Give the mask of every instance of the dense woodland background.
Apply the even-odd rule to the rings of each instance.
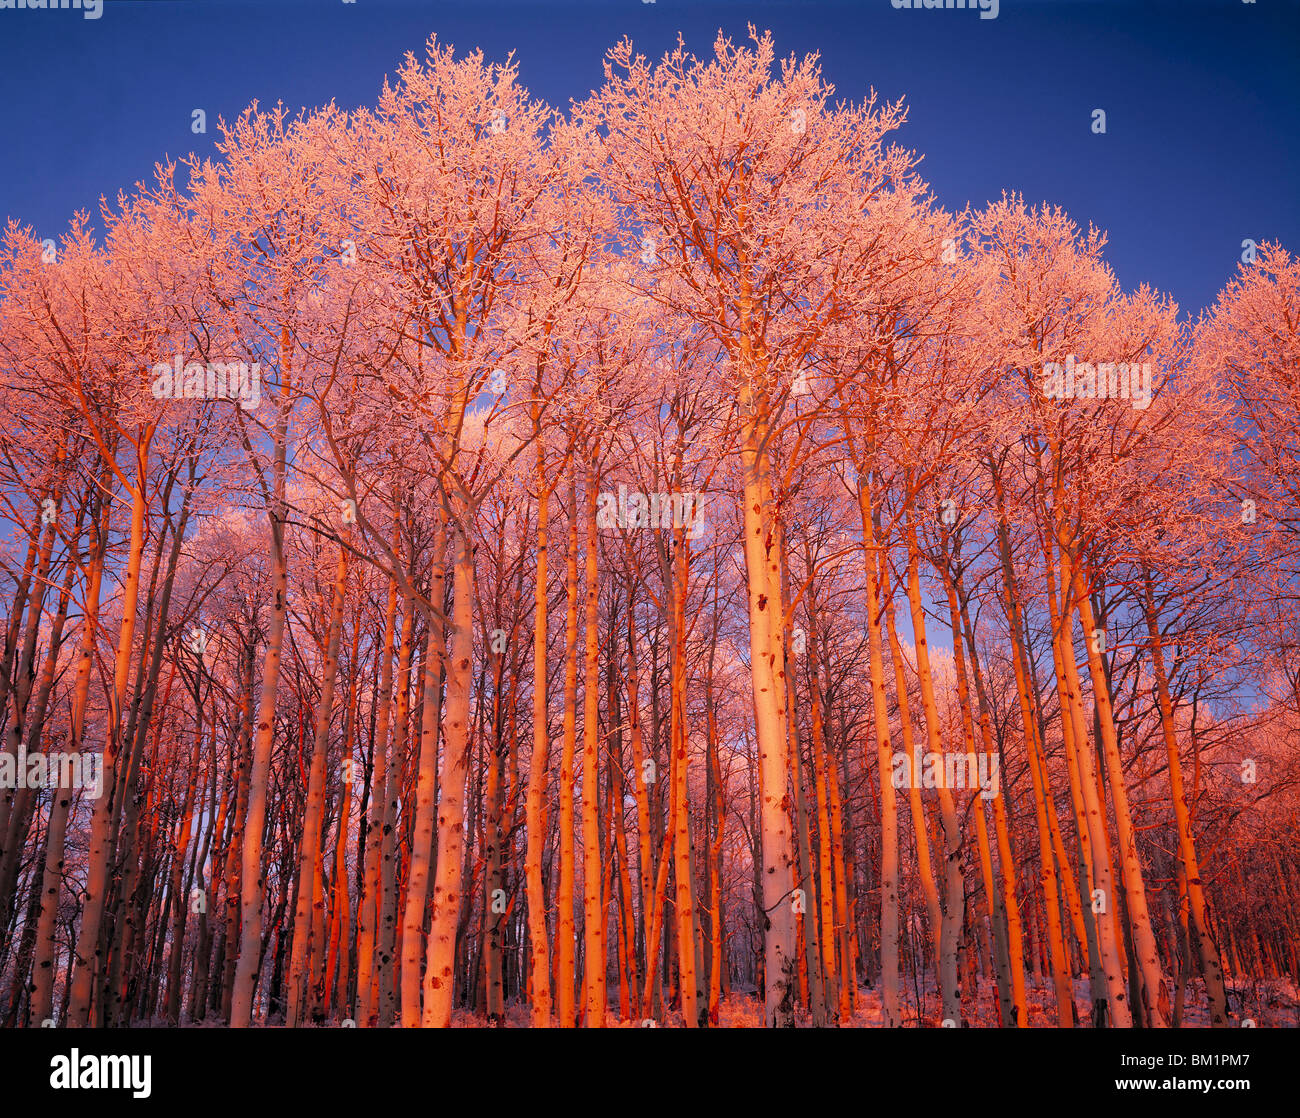
[[[837,102],[813,58],[777,60],[769,37],[695,57],[681,47],[652,65],[624,41],[609,53],[604,87],[562,114],[528,97],[513,68],[432,41],[366,111],[250,111],[223,130],[219,159],[175,163],[52,241],[10,222],[0,255],[0,513],[3,517],[3,752],[13,775],[43,755],[103,751],[103,795],[9,779],[0,791],[0,1019],[7,1024],[582,1024],[1163,1025],[1297,1023],[1297,746],[1300,742],[1300,263],[1277,243],[1248,247],[1213,308],[1188,313],[1154,290],[1122,291],[1105,263],[1105,235],[1012,194],[983,210],[943,211],[896,140],[903,105]],[[1153,401],[1045,394],[1044,365],[1150,363]],[[897,758],[926,754],[996,761],[997,794],[895,779]],[[256,362],[261,406],[205,397],[205,365]],[[698,517],[607,515],[623,494],[691,499]],[[196,366],[190,398],[156,397],[154,368]]]

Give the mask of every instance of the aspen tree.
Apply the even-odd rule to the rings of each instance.
[[[317,865],[321,855],[322,820],[324,807],[327,754],[340,641],[347,590],[348,554],[346,548],[340,548],[334,581],[324,652],[320,697],[318,704],[298,871],[298,895],[289,982],[287,1024],[292,1027],[299,1022],[303,1013],[308,959],[312,948],[313,888],[317,875]]]

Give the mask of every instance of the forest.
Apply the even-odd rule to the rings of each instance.
[[[560,110],[528,94],[513,56],[497,63],[432,37],[362,109],[251,107],[220,125],[215,157],[160,158],[154,175],[49,237],[10,218],[0,248],[0,1023],[84,1027],[1180,1027],[1300,1024],[1300,261],[1276,241],[1244,242],[1213,305],[1189,310],[1147,285],[1123,290],[1106,258],[1106,233],[1016,192],[959,211],[939,205],[905,136],[906,103],[838,98],[814,55],[781,57],[769,33],[693,55],[683,41],[653,62],[625,39],[609,50],[600,87]]]

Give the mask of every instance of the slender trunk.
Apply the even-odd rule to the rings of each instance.
[[[371,801],[364,856],[363,890],[358,905],[358,935],[357,958],[359,1024],[366,1028],[377,1021],[375,961],[379,939],[379,924],[383,906],[381,865],[388,773],[387,758],[389,725],[393,683],[393,656],[396,633],[397,583],[393,578],[389,583],[384,633],[380,653],[380,685],[373,704],[377,709],[372,749]]]
[[[549,747],[548,705],[548,611],[549,487],[546,482],[544,442],[538,437],[536,472],[538,490],[537,565],[534,601],[533,690],[533,747],[530,763],[526,810],[527,839],[525,872],[528,907],[532,1018],[532,1027],[551,1027],[551,996],[547,930],[547,902],[542,866],[547,844],[547,803]]]
[[[482,949],[485,973],[484,979],[486,1012],[489,1023],[496,1025],[504,1022],[502,962],[502,930],[505,918],[504,904],[498,906],[497,900],[504,897],[502,866],[502,763],[506,744],[504,740],[503,680],[505,655],[503,651],[493,657],[492,710],[491,734],[483,736],[486,768],[485,807],[483,846],[485,860]]]
[[[400,968],[396,967],[398,943],[398,915],[404,894],[406,861],[403,857],[403,848],[410,849],[405,832],[399,834],[400,804],[408,802],[407,759],[411,711],[411,682],[415,635],[415,603],[411,592],[403,590],[403,614],[394,701],[393,738],[386,783],[386,799],[382,829],[380,896],[382,900],[378,932],[376,976],[379,1027],[389,1027],[398,1019]],[[405,823],[409,826],[411,812],[405,813]]]
[[[280,346],[283,383],[274,443],[273,488],[270,494],[271,574],[272,601],[252,760],[248,808],[242,851],[241,941],[235,976],[231,1012],[231,1027],[242,1028],[251,1024],[261,961],[264,886],[263,869],[263,840],[268,804],[271,756],[274,742],[276,698],[287,611],[287,562],[285,541],[286,507],[286,469],[289,413],[292,405],[288,380],[291,349],[288,327],[282,330]]]
[[[783,599],[780,580],[781,559],[768,457],[766,403],[751,385],[742,386],[741,462],[743,474],[743,520],[748,595],[752,689],[759,760],[762,874],[761,878],[765,958],[765,1024],[769,1027],[791,1027],[794,1023],[795,984],[797,979],[796,932],[791,896],[794,888],[794,857],[789,814]],[[749,353],[746,364],[753,368],[754,356]]]
[[[432,863],[436,804],[440,783],[438,771],[438,705],[445,648],[443,624],[439,616],[445,600],[445,548],[443,523],[439,517],[434,537],[429,597],[434,609],[427,618],[426,644],[422,667],[423,687],[419,736],[416,746],[417,779],[415,812],[410,851],[407,887],[401,932],[400,984],[400,1023],[405,1028],[419,1027],[421,1021],[421,965],[426,953],[424,933],[429,874]],[[439,870],[443,869],[440,844]],[[432,958],[432,944],[427,948]],[[440,835],[442,821],[438,819]]]
[[[1081,566],[1075,565],[1071,584],[1074,588],[1075,602],[1085,634],[1089,669],[1119,837],[1123,884],[1130,917],[1134,950],[1149,1003],[1145,1008],[1151,1027],[1168,1027],[1164,1007],[1164,979],[1150,919],[1130,811],[1099,638],[1093,639],[1099,631],[1083,580]]]
[[[424,981],[425,1000],[423,1022],[424,1027],[450,1027],[453,996],[455,950],[462,889],[465,802],[469,752],[469,716],[473,653],[474,555],[468,524],[460,521],[453,529],[454,565],[453,609],[448,647],[447,698],[443,719],[444,747],[439,781],[438,830],[438,854],[433,911]],[[467,518],[471,510],[461,509],[461,515]]]
[[[137,606],[139,598],[141,565],[144,551],[148,465],[148,446],[137,446],[136,481],[131,493],[132,506],[127,564],[124,574],[122,615],[114,668],[114,687],[109,696],[109,729],[102,759],[103,795],[95,804],[92,822],[85,897],[76,945],[68,1021],[73,1028],[90,1025],[92,993],[95,974],[102,974],[104,961],[100,933],[109,881],[109,867],[112,860],[111,833],[123,740],[121,717],[127,690],[133,650]]]
[[[598,792],[600,745],[598,709],[599,665],[597,554],[597,476],[595,467],[588,467],[583,517],[586,531],[585,584],[585,622],[582,787],[584,976],[586,1027],[602,1028],[605,1022],[607,954],[604,931]]]
[[[640,720],[635,611],[635,579],[628,579],[628,639],[626,665],[626,682],[628,693],[628,714],[633,770],[633,786],[637,809],[638,863],[641,935],[647,967],[650,948],[650,928],[656,872],[651,827],[651,786],[654,782],[647,769],[646,760],[653,766],[653,759],[645,756]],[[642,1015],[650,1015],[655,1007],[646,1000],[641,1006]]]
[[[619,649],[617,608],[611,603],[610,616],[609,649],[607,660],[607,691],[608,717],[611,728],[611,746],[608,758],[614,851],[618,864],[619,891],[620,981],[620,1009],[624,1018],[640,1017],[636,929],[625,808],[625,778],[621,706],[618,682]]]
[[[557,941],[557,1010],[561,1027],[571,1028],[576,1026],[575,983],[575,940],[574,891],[575,883],[574,814],[574,765],[576,741],[577,643],[578,615],[577,560],[579,515],[577,504],[576,471],[570,462],[569,473],[569,532],[566,562],[566,626],[563,739],[560,778],[560,801],[559,810],[560,832]]]
[[[298,890],[289,978],[287,1025],[292,1028],[299,1024],[303,1015],[308,963],[313,947],[314,888],[321,856],[321,839],[324,810],[326,768],[340,640],[347,585],[347,547],[340,547],[334,582],[324,654],[323,671],[316,720],[298,863]]]
[[[1150,642],[1149,646],[1156,683],[1162,730],[1166,745],[1170,786],[1179,843],[1179,856],[1192,941],[1196,947],[1209,998],[1212,1027],[1226,1027],[1229,1023],[1221,962],[1208,925],[1204,887],[1201,880],[1182,775],[1181,763],[1158,616],[1155,604],[1153,581],[1149,572],[1144,572],[1144,610]]]
[[[1103,918],[1096,920],[1099,956],[1113,1028],[1132,1027],[1132,1017],[1124,985],[1123,968],[1119,955],[1119,945],[1112,916],[1116,900],[1105,819],[1098,795],[1098,784],[1083,714],[1077,668],[1074,661],[1072,611],[1068,608],[1069,560],[1063,554],[1061,561],[1063,605],[1059,618],[1053,618],[1053,635],[1055,654],[1060,666],[1062,718],[1070,720],[1069,731],[1065,730],[1068,750],[1076,767],[1079,798],[1091,859],[1091,882],[1093,890],[1093,913]],[[1055,611],[1054,602],[1049,600],[1049,606]]]
[[[353,760],[358,712],[358,689],[361,618],[359,609],[353,618],[353,636],[349,660],[350,676],[342,754],[343,777],[341,799],[335,837],[333,891],[331,906],[330,931],[323,1002],[326,1013],[336,1013],[339,1018],[349,1018],[348,990],[350,982],[351,913],[348,886],[347,852],[356,766]]]
[[[958,952],[965,906],[964,879],[961,861],[961,834],[952,792],[947,783],[945,766],[945,778],[939,782],[938,795],[942,828],[945,840],[945,885],[939,975],[944,1019],[961,1027],[961,1006],[958,969]],[[925,616],[919,581],[919,548],[913,521],[910,512],[905,521],[908,549],[907,597],[910,605],[921,694],[930,751],[936,762],[945,755],[929,658]]]
[[[999,554],[1002,562],[1004,595],[1011,637],[1013,670],[1016,681],[1026,748],[1031,760],[1037,817],[1041,829],[1054,809],[1049,798],[1031,694],[1028,661],[1020,641],[1021,623],[1019,596],[1001,497],[1000,480],[994,479],[997,494]],[[1010,847],[1010,832],[1004,795],[1001,789],[993,804],[998,856],[1002,871],[1002,913],[1007,923],[1007,950],[1012,982],[1012,1005],[1015,1027],[1027,1027],[1022,924],[1016,889],[1016,870]],[[981,737],[986,755],[993,764],[994,751],[990,707],[961,576],[957,575],[950,581],[950,606],[955,600],[970,659],[979,706]],[[1058,970],[1058,1022],[1073,1024],[1073,1001],[1067,974],[1065,990],[1060,987]],[[1055,894],[1050,855],[1041,865],[1045,895]],[[1067,999],[1063,1009],[1060,998]]]
[[[39,1022],[52,1018],[56,944],[55,935],[59,894],[63,875],[66,828],[73,790],[59,788],[52,803],[42,884],[42,897],[35,952],[32,1003],[32,1015]],[[79,753],[83,745],[84,723],[97,638],[101,588],[108,537],[110,506],[106,499],[101,499],[92,515],[81,638],[69,719],[69,753]]]
[[[899,859],[896,795],[892,779],[892,747],[889,730],[881,622],[882,607],[878,576],[879,559],[870,476],[859,469],[858,497],[866,575],[867,619],[870,667],[881,815],[881,867],[880,884],[881,906],[880,940],[881,952],[882,1014],[884,1027],[901,1026],[901,977],[899,951]]]

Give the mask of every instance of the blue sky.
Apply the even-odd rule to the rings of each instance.
[[[897,139],[925,155],[922,169],[942,204],[955,208],[996,198],[1005,189],[1062,205],[1080,224],[1094,223],[1110,233],[1109,258],[1125,288],[1149,281],[1193,312],[1210,301],[1236,266],[1243,238],[1274,239],[1300,250],[1300,2],[1278,0],[1159,3],[1052,0],[1001,0],[998,19],[982,20],[976,11],[894,10],[888,0],[725,2],[410,0],[106,0],[102,18],[89,21],[78,11],[0,10],[0,216],[33,225],[42,236],[58,235],[72,212],[151,174],[155,159],[210,150],[217,115],[232,117],[253,100],[292,107],[372,103],[384,77],[434,32],[461,51],[479,47],[496,60],[515,50],[532,93],[562,107],[600,83],[602,54],[624,34],[655,58],[682,33],[696,53],[706,54],[718,29],[743,39],[748,21],[773,31],[780,54],[820,51],[825,76],[844,98],[859,100],[872,85],[886,98],[907,97],[911,119]],[[200,106],[209,114],[208,136],[190,133],[191,111]],[[1107,134],[1090,130],[1095,107],[1107,111]]]

